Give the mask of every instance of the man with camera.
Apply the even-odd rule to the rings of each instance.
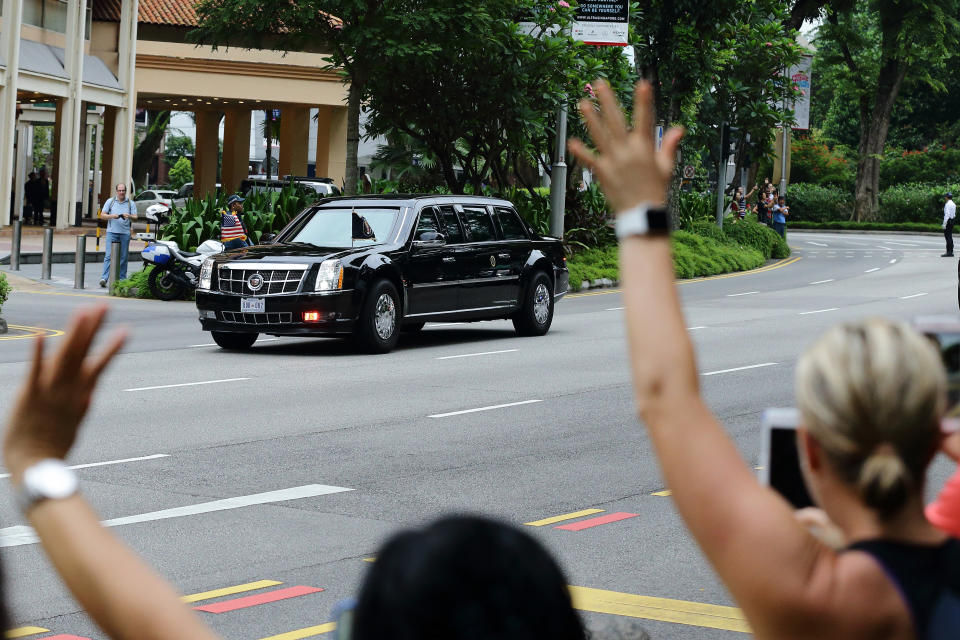
[[[111,249],[112,243],[119,243],[119,265],[117,279],[126,279],[129,246],[131,235],[131,219],[138,218],[136,205],[128,198],[126,184],[120,183],[116,186],[116,196],[108,199],[101,210],[100,218],[108,220],[106,239],[106,248],[102,274],[99,283],[101,287],[106,287],[111,263]]]

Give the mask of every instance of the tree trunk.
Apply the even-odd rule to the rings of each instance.
[[[358,150],[360,135],[361,92],[362,87],[361,80],[357,78],[352,78],[348,94],[347,115],[347,142],[344,193],[346,195],[353,195],[357,194],[358,178]]]
[[[149,172],[154,157],[166,132],[170,117],[170,111],[160,110],[149,110],[147,115],[149,124],[145,137],[134,150],[132,162],[132,175],[135,180],[141,180]]]
[[[861,118],[861,133],[859,142],[853,218],[858,221],[874,221],[878,215],[879,176],[881,160],[888,134],[891,112],[906,71],[905,64],[898,60],[888,60],[881,69],[872,108],[866,118]]]

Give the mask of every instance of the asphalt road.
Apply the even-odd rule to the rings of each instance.
[[[679,520],[664,487],[648,439],[632,408],[620,296],[614,289],[570,296],[558,305],[551,332],[543,338],[517,338],[508,322],[432,326],[403,340],[395,352],[380,356],[356,355],[344,340],[265,339],[247,354],[221,352],[201,330],[192,304],[115,299],[110,323],[131,327],[132,339],[106,375],[72,460],[77,464],[120,462],[80,469],[84,492],[115,531],[187,595],[269,579],[283,584],[198,600],[197,607],[302,586],[324,589],[299,595],[303,590],[234,603],[235,611],[200,613],[224,638],[259,640],[328,622],[333,605],[353,593],[376,549],[391,532],[452,512],[481,512],[522,526],[557,554],[567,573],[589,624],[601,623],[608,612],[638,617],[654,638],[746,638],[730,599]],[[791,233],[794,257],[756,272],[682,283],[687,321],[696,342],[705,396],[752,466],[759,463],[759,415],[765,407],[793,405],[792,370],[802,348],[833,323],[875,315],[899,317],[957,312],[956,260],[941,258],[942,241],[932,236],[834,235]],[[16,623],[87,638],[103,638],[62,587],[33,540],[14,526],[25,524],[6,492],[0,492],[0,544]],[[45,292],[15,292],[3,309],[10,325],[54,331],[62,329],[71,310],[102,296],[56,287]],[[8,406],[25,366],[29,340],[0,340],[0,406]],[[577,531],[555,528],[613,514],[623,518]],[[936,492],[952,468],[941,459],[932,470],[930,493]],[[590,509],[603,510],[539,526],[522,524]],[[305,632],[279,636],[284,640],[314,636]]]

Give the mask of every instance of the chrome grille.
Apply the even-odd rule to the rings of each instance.
[[[220,267],[218,271],[218,286],[220,292],[239,295],[258,296],[276,295],[297,292],[304,275],[305,269],[238,268]],[[263,277],[263,286],[256,291],[251,290],[247,282],[250,276],[256,273]]]
[[[222,321],[251,325],[264,325],[287,324],[292,323],[292,312],[262,313],[245,313],[229,311],[221,311]]]

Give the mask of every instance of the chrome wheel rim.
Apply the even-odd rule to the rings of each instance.
[[[396,309],[393,297],[384,292],[378,299],[375,306],[375,323],[376,331],[381,340],[388,340],[394,333],[396,326]]]
[[[534,294],[533,306],[534,316],[538,324],[542,325],[546,323],[549,315],[550,305],[550,297],[548,287],[543,283],[539,283],[536,287]]]

